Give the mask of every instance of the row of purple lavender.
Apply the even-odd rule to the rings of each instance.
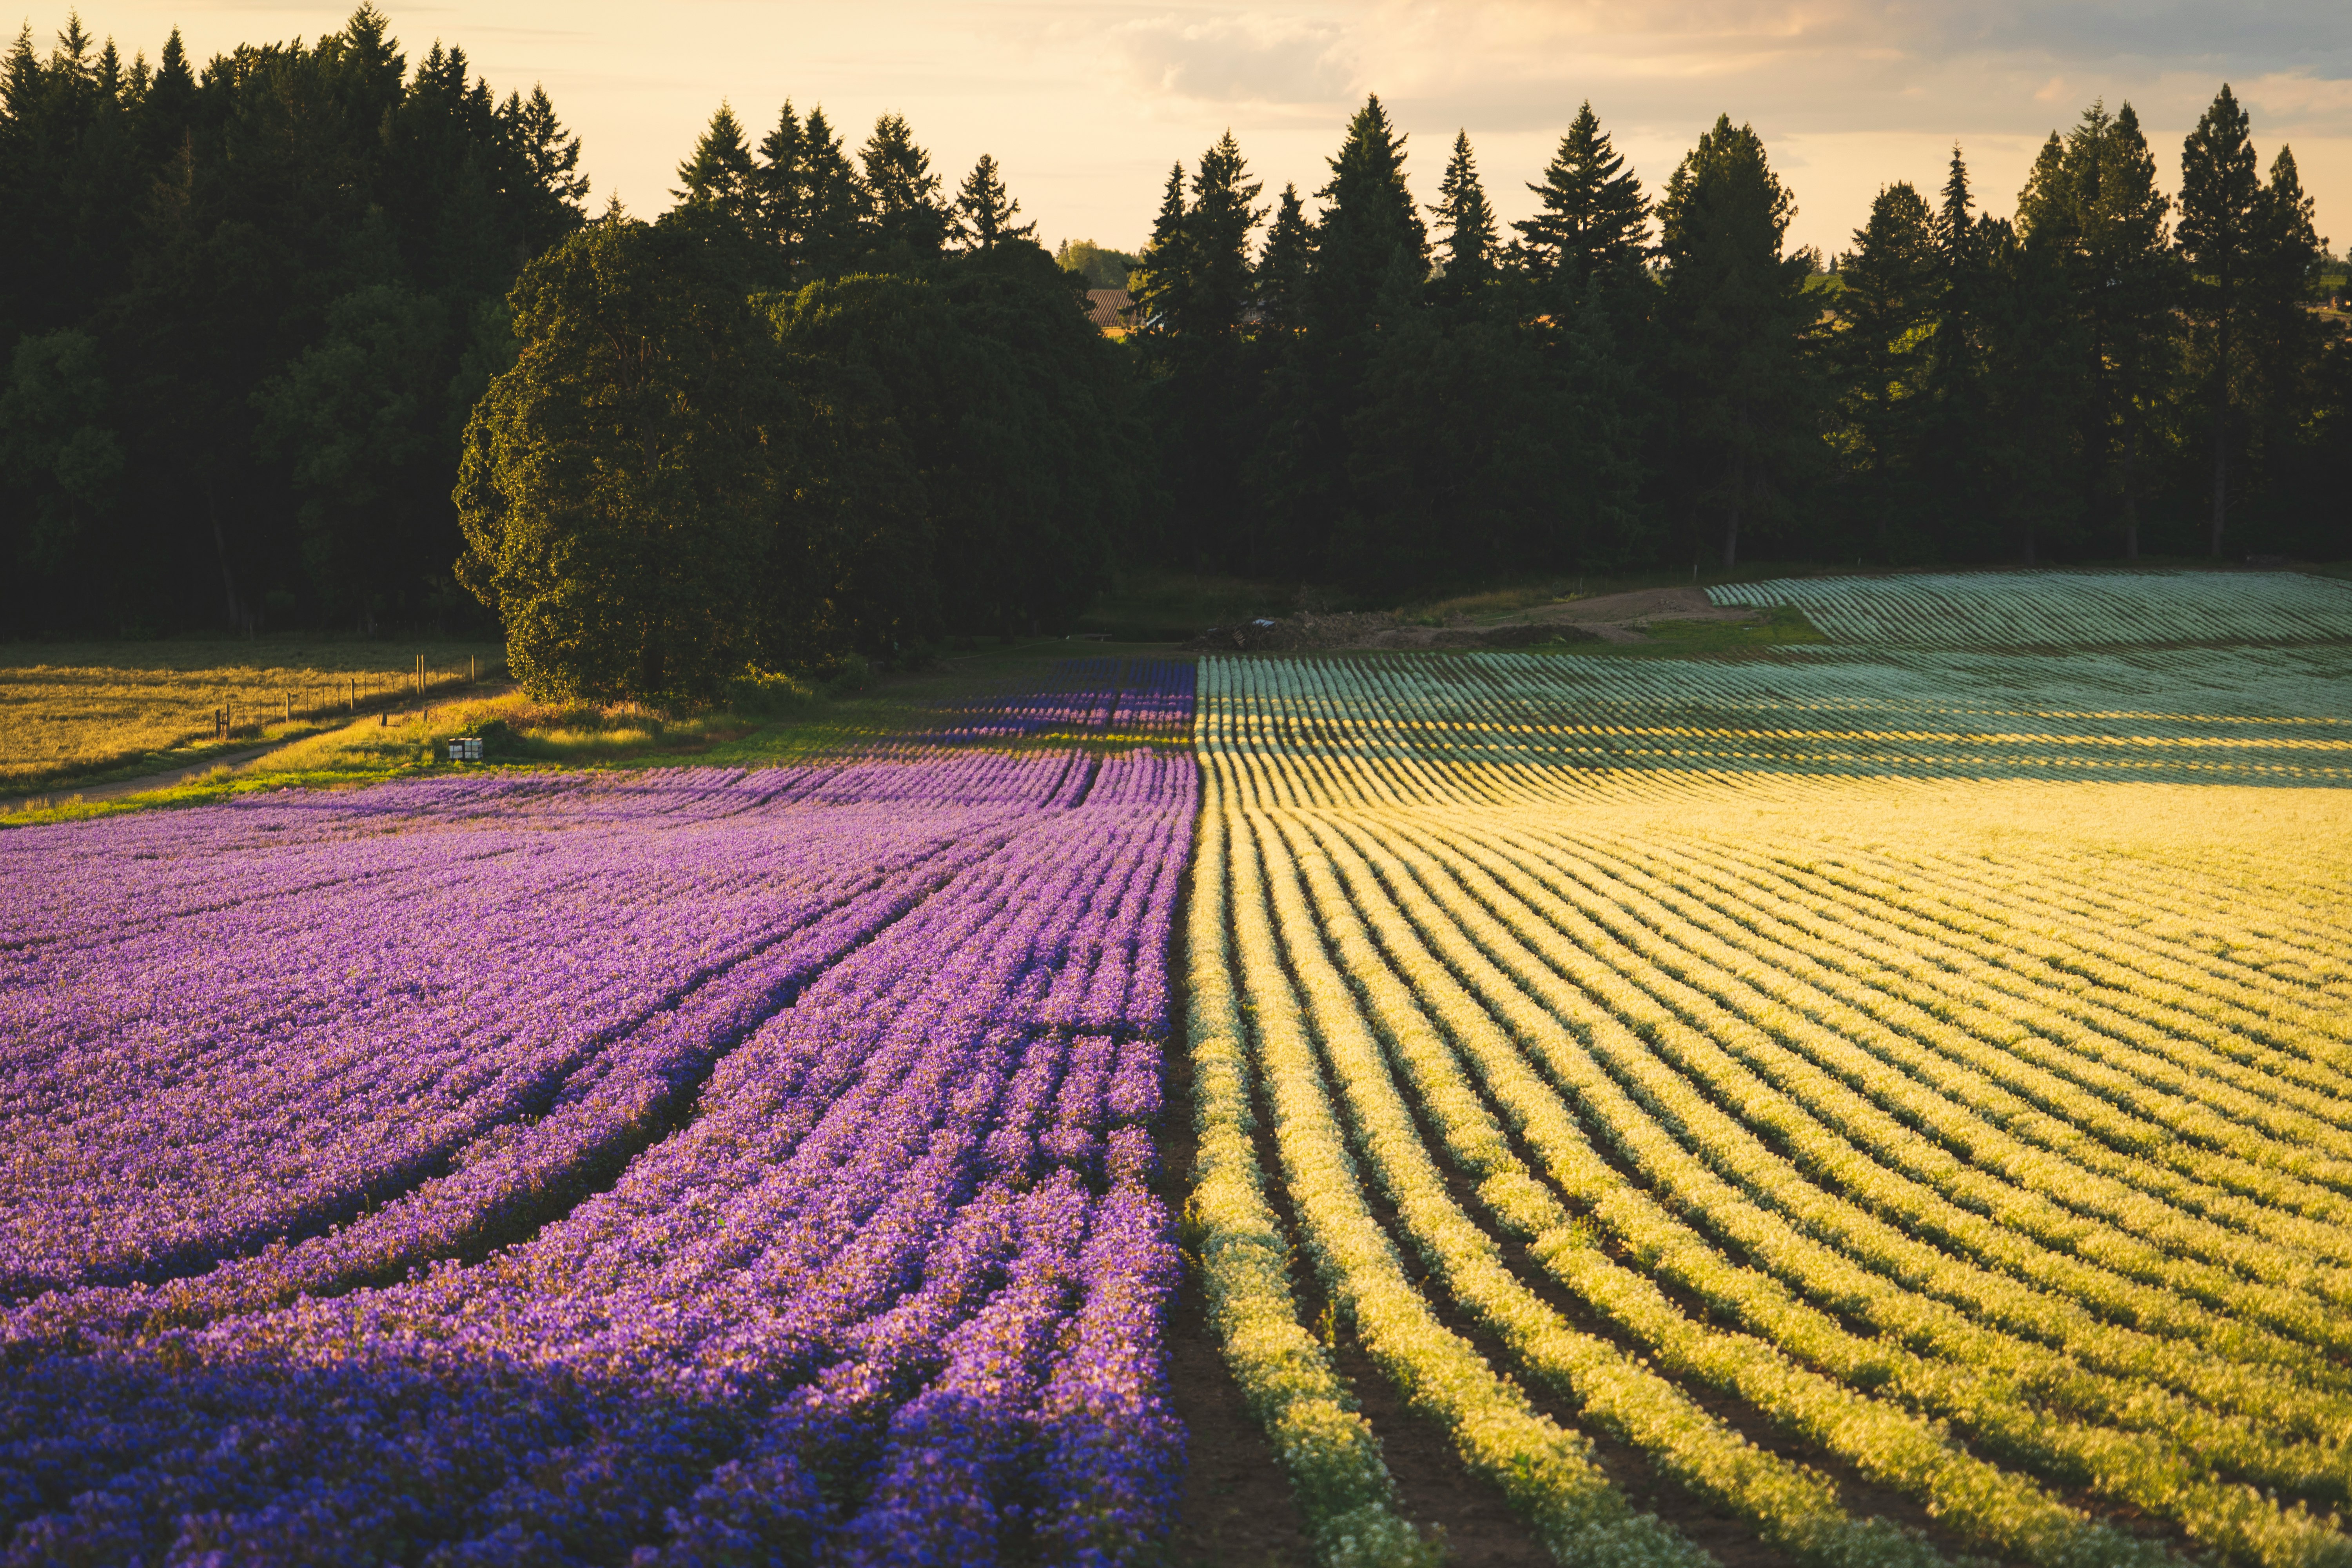
[[[1195,666],[1188,660],[1103,657],[1063,661],[1043,689],[1016,679],[952,709],[937,738],[967,742],[1042,737],[1089,738],[1152,742],[1182,742],[1189,739],[1193,714]]]
[[[0,927],[0,1562],[1117,1563],[1151,1549],[1171,1523],[1182,1435],[1164,1406],[1161,1321],[1176,1272],[1168,1214],[1150,1185],[1168,1008],[1165,947],[1197,794],[1189,755],[1000,755],[964,749],[907,761],[757,773],[437,781],[334,796],[292,795],[16,833],[0,840],[0,877],[23,889]]]

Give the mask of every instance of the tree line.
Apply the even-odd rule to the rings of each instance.
[[[1085,279],[1055,264],[985,154],[950,196],[901,115],[884,113],[853,161],[819,107],[802,119],[789,101],[756,147],[724,104],[679,171],[678,205],[650,224],[612,211],[526,268],[513,293],[520,361],[493,383],[467,425],[456,498],[467,546],[457,574],[506,624],[510,664],[537,688],[591,695],[708,694],[743,671],[816,667],[853,650],[898,657],[950,637],[1030,635],[1063,627],[1102,585],[1141,505],[1151,461],[1129,363],[1083,313]]]
[[[1886,185],[1847,253],[1827,258],[1787,245],[1796,202],[1752,128],[1718,118],[1654,195],[1643,188],[1586,103],[1532,190],[1538,210],[1504,237],[1466,134],[1454,139],[1431,205],[1417,203],[1405,180],[1405,142],[1375,96],[1351,119],[1312,216],[1295,185],[1267,204],[1231,133],[1169,177],[1134,282],[1147,402],[1169,503],[1151,547],[1161,560],[1203,569],[1348,583],[1383,593],[1505,573],[1742,559],[2021,561],[2294,551],[2343,556],[2352,534],[2352,353],[2314,305],[2329,261],[2289,148],[2259,167],[2247,116],[2226,85],[2184,143],[2179,200],[2158,189],[2156,159],[2131,107],[2095,104],[2042,148],[2011,220],[1983,216],[1958,147],[1940,193]]]
[[[195,70],[175,34],[152,66],[70,26],[45,55],[20,35],[0,83],[0,630],[15,634],[309,626],[366,631],[496,615],[539,685],[589,695],[701,694],[740,673],[1064,626],[1123,559],[1400,593],[1504,574],[1742,560],[2046,561],[2194,552],[2344,554],[2352,531],[2352,352],[2310,305],[2329,262],[2289,149],[2258,162],[2246,113],[2225,87],[2184,143],[2176,200],[2130,106],[2095,105],[2043,148],[2011,219],[1982,215],[1958,148],[1939,192],[1888,184],[1842,255],[1789,246],[1795,201],[1752,129],[1718,118],[1655,193],[1643,188],[1587,104],[1535,183],[1536,216],[1501,224],[1465,134],[1454,137],[1428,205],[1408,184],[1405,139],[1375,97],[1352,117],[1320,188],[1265,195],[1231,134],[1170,174],[1140,255],[1076,241],[1048,255],[990,156],[950,185],[901,115],[886,112],[855,147],[817,106],[751,131],[723,104],[680,165],[673,210],[645,222],[611,203],[591,218],[579,149],[542,91],[497,97],[454,46],[407,64],[381,14],[366,5],[317,43],[244,47]],[[1086,289],[1130,287],[1135,330],[1115,343],[1087,324]]]
[[[242,47],[197,68],[174,31],[152,62],[94,40],[75,19],[45,55],[24,30],[0,69],[0,622],[18,633],[332,625],[363,629],[463,614],[450,566],[460,543],[448,496],[460,431],[475,401],[514,355],[505,298],[523,263],[582,225],[580,150],[542,91],[495,97],[459,48],[436,46],[411,68],[374,8],[363,5],[342,29],[313,42]]]

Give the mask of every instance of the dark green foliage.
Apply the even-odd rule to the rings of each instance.
[[[1535,218],[1515,225],[1530,270],[1541,278],[1561,281],[1573,298],[1580,296],[1595,276],[1637,266],[1645,251],[1650,210],[1637,180],[1625,167],[1588,102],[1583,103],[1540,183],[1528,187],[1538,196],[1539,211]]]
[[[1243,465],[1254,443],[1252,379],[1245,339],[1258,280],[1250,258],[1250,236],[1265,216],[1255,201],[1261,191],[1230,132],[1203,153],[1188,189],[1181,164],[1171,169],[1150,240],[1131,279],[1139,325],[1135,336],[1150,379],[1145,394],[1146,415],[1158,435],[1163,481],[1188,530],[1178,557],[1192,565],[1249,554],[1252,510]]]
[[[1429,209],[1445,231],[1437,251],[1448,297],[1466,298],[1486,285],[1495,276],[1499,241],[1494,214],[1475,170],[1475,155],[1465,132],[1459,132],[1439,189],[1439,201]]]
[[[436,46],[410,68],[380,13],[366,5],[316,43],[244,47],[194,71],[176,34],[151,69],[70,26],[45,55],[25,32],[0,68],[0,622],[16,632],[260,623],[270,605],[301,621],[350,627],[436,619],[449,613],[448,568],[461,542],[447,492],[466,410],[506,353],[500,303],[522,263],[580,224],[579,151],[542,92],[495,98],[458,48]]]
[[[1925,553],[1917,525],[1934,499],[1924,452],[1930,406],[1930,374],[1945,279],[1935,217],[1915,186],[1902,182],[1883,188],[1838,271],[1842,286],[1830,301],[1835,325],[1826,353],[1840,390],[1835,444],[1858,527],[1882,559],[1914,559]]]
[[[1312,263],[1314,237],[1295,184],[1286,184],[1276,205],[1273,222],[1256,264],[1253,280],[1253,302],[1262,331],[1273,337],[1295,333],[1304,325],[1307,278]]]
[[[520,360],[493,381],[467,425],[457,492],[467,544],[458,577],[505,625],[509,666],[537,697],[653,700],[710,694],[754,655],[761,607],[754,590],[775,530],[774,478],[793,466],[772,447],[783,436],[773,353],[764,324],[750,301],[751,244],[717,204],[689,204],[651,226],[618,216],[594,225],[529,266],[512,294]]]
[[[2237,331],[2248,274],[2253,269],[2262,184],[2248,118],[2226,83],[2184,142],[2179,236],[2180,250],[2193,275],[2188,305],[2200,328],[2197,353],[2204,368],[2210,452],[2210,549],[2217,556],[2221,552],[2230,496],[2230,454],[2235,440],[2235,391],[2242,342]]]
[[[854,277],[812,286],[774,306],[785,381],[801,408],[800,461],[786,475],[787,553],[779,557],[768,632],[772,658],[804,661],[824,649],[853,646],[886,655],[911,642],[957,635],[1025,636],[1066,627],[1107,578],[1115,546],[1133,522],[1142,453],[1119,355],[1088,324],[1066,275],[1033,242],[1010,240],[950,259],[919,276]]]
[[[2178,277],[2167,234],[2168,200],[2155,187],[2156,165],[2128,102],[2114,116],[2095,102],[2063,140],[2053,133],[2019,202],[2019,222],[2024,239],[2060,271],[2067,297],[2058,321],[2080,368],[2062,378],[2075,388],[2067,415],[2073,426],[2071,475],[2074,503],[2053,510],[2063,542],[2075,547],[2118,540],[2126,557],[2138,553],[2139,502],[2147,483],[2154,428],[2164,414],[2158,405],[2177,359]]]
[[[774,180],[772,174],[756,169],[741,127],[730,106],[722,102],[688,160],[678,167],[681,187],[671,194],[683,203],[709,205],[740,227],[747,236],[756,232],[766,219],[768,203],[762,199]],[[772,137],[762,152],[775,142]]]
[[[1819,394],[1805,352],[1818,310],[1806,288],[1811,258],[1782,250],[1795,201],[1769,167],[1761,141],[1748,126],[1733,127],[1727,114],[1704,136],[1674,174],[1659,208],[1665,278],[1660,310],[1667,337],[1666,374],[1684,469],[1678,500],[1697,537],[1717,540],[1723,566],[1736,565],[1742,526],[1779,514],[1823,455],[1813,415]]]
[[[96,342],[86,332],[68,329],[17,341],[5,385],[0,385],[0,479],[30,502],[24,563],[36,571],[86,561],[110,542],[91,536],[90,524],[111,513],[126,462],[121,438],[105,422],[110,398]]]
[[[941,197],[941,178],[931,172],[929,153],[914,142],[910,128],[903,116],[891,111],[881,115],[860,153],[865,186],[870,196],[875,248],[886,264],[900,268],[935,258],[942,251],[952,229],[952,215]]]
[[[1035,222],[1016,226],[1010,221],[1020,212],[1019,203],[1010,197],[992,155],[983,153],[961,186],[954,209],[955,237],[960,245],[970,249],[989,250],[1003,240],[1034,237]]]

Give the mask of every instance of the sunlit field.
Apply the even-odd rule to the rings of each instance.
[[[2071,658],[1835,655],[1684,667],[1528,658],[1210,661],[1202,674],[1202,829],[1190,925],[1192,1046],[1205,1151],[1194,1206],[1220,1321],[1270,1420],[1313,1432],[1286,1450],[1323,1531],[1375,1530],[1401,1562],[1423,1549],[1377,1463],[1378,1431],[1348,1415],[1331,1351],[1358,1350],[1559,1559],[1695,1560],[1676,1521],[1728,1513],[1774,1552],[1820,1562],[2153,1563],[2179,1549],[2272,1564],[2340,1560],[2352,1384],[2344,1315],[2352,1157],[2352,731],[2338,648]],[[1602,1464],[1594,1439],[1636,1450],[1670,1504],[1663,1524]]]
[[[376,1560],[513,1560],[533,1541],[573,1563],[1151,1564],[1201,1560],[1187,1424],[1214,1406],[1221,1464],[1253,1470],[1316,1564],[1434,1564],[1452,1550],[1577,1564],[1803,1563],[1839,1568],[2352,1565],[2352,659],[2324,584],[2255,573],[2199,579],[2012,574],[1843,583],[1801,605],[1830,641],[1593,658],[1561,649],[1182,658],[1039,644],[868,682],[784,683],[697,715],[463,695],[294,742],[239,784],[0,832],[0,1130],[19,1155],[0,1181],[0,1469],[11,1551],[28,1561],[275,1560],[324,1539]],[[479,764],[442,760],[458,730],[496,741]],[[1738,589],[1796,604],[1806,583]]]
[[[504,678],[503,651],[495,644],[437,643],[415,647],[371,642],[316,642],[268,638],[250,641],[0,645],[0,795],[139,770],[185,765],[210,753],[317,726],[354,710],[399,700],[412,690],[420,657],[431,673],[428,693],[460,689],[468,675]],[[234,734],[216,747],[215,710],[233,709]]]

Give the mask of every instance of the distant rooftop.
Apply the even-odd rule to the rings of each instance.
[[[1123,333],[1129,326],[1125,313],[1132,305],[1130,291],[1125,289],[1095,289],[1087,290],[1089,319],[1098,329],[1109,333]]]

